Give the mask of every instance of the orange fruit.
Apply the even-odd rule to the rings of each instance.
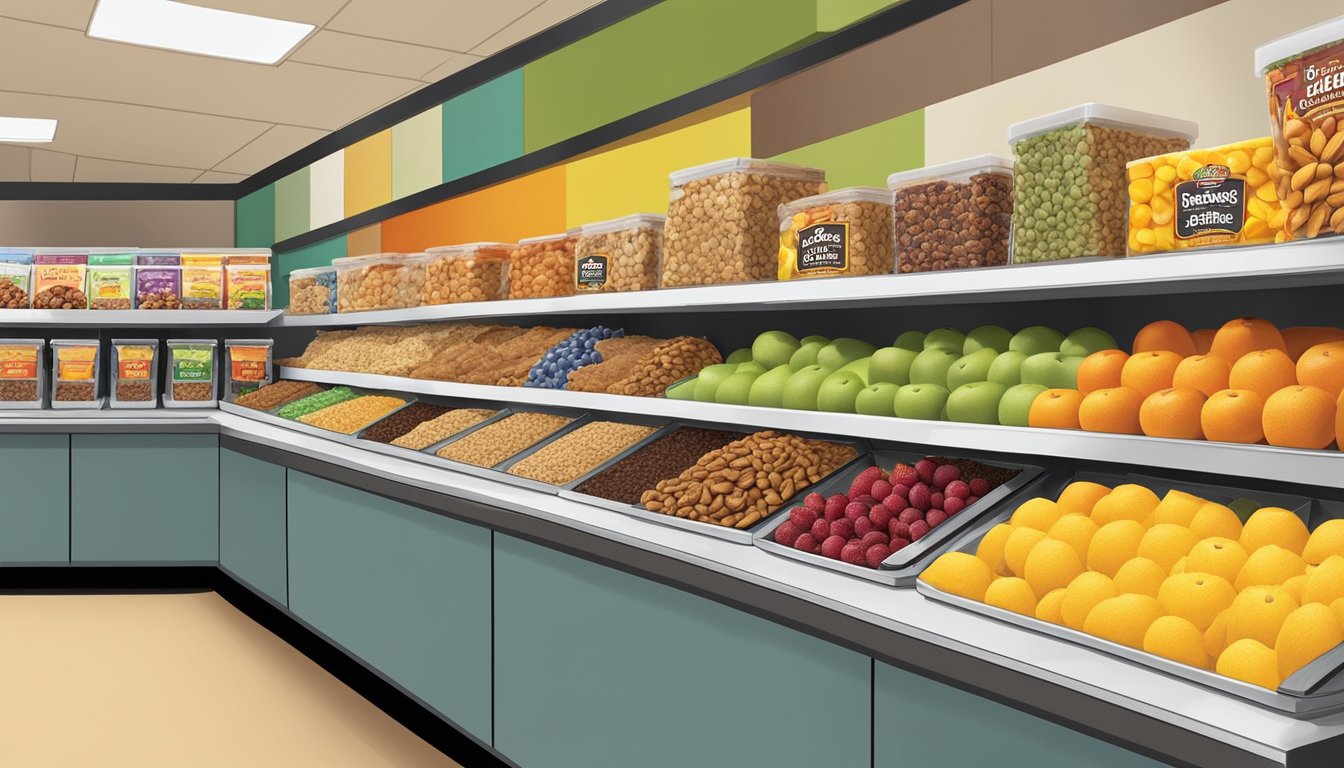
[[[1198,440],[1204,437],[1200,421],[1201,413],[1207,397],[1197,389],[1185,388],[1170,388],[1152,394],[1143,401],[1139,413],[1140,425],[1145,436]]]
[[[1264,438],[1262,414],[1265,400],[1253,391],[1228,389],[1215,394],[1208,399],[1201,412],[1201,426],[1206,439],[1212,441],[1236,443],[1258,443]]]
[[[1254,351],[1248,353],[1234,363],[1229,374],[1228,388],[1254,391],[1266,400],[1273,394],[1281,389],[1297,384],[1295,366],[1286,353],[1276,349]]]
[[[1315,346],[1331,342],[1344,342],[1344,330],[1330,327],[1319,327],[1300,326],[1282,329],[1282,335],[1286,345],[1289,357],[1295,361],[1299,360],[1306,351]]]
[[[1140,330],[1134,339],[1133,352],[1137,354],[1142,352],[1163,351],[1173,352],[1183,357],[1197,355],[1195,342],[1190,331],[1178,323],[1168,320],[1162,320],[1151,323]]]
[[[1263,319],[1245,317],[1232,320],[1223,325],[1216,333],[1209,353],[1223,358],[1232,365],[1247,353],[1267,349],[1277,349],[1287,354],[1287,347],[1281,334],[1274,325]]]
[[[1295,383],[1318,387],[1338,398],[1344,390],[1344,343],[1336,342],[1316,345],[1307,350],[1298,358],[1295,370],[1296,378]]]
[[[1342,393],[1337,402],[1335,426],[1337,447],[1344,451],[1344,393]]]
[[[1205,355],[1209,354],[1216,332],[1214,329],[1200,329],[1191,333],[1195,344],[1197,354],[1201,355]]]
[[[1212,397],[1215,393],[1229,388],[1230,364],[1222,358],[1204,354],[1184,358],[1177,367],[1173,376],[1172,386],[1178,388],[1191,388],[1199,390],[1207,397]]]
[[[1084,397],[1077,413],[1078,423],[1083,430],[1095,432],[1106,432],[1124,434],[1143,434],[1138,414],[1144,398],[1138,391],[1128,387],[1118,387],[1096,391]]]
[[[1084,396],[1096,390],[1117,387],[1121,385],[1120,377],[1122,368],[1130,356],[1121,350],[1102,350],[1085,357],[1078,370],[1077,379],[1077,388]]]
[[[1168,351],[1152,351],[1133,354],[1124,364],[1121,375],[1121,386],[1136,389],[1143,398],[1158,391],[1172,387],[1175,370],[1183,359],[1181,355]]]
[[[1335,440],[1336,399],[1324,390],[1312,386],[1294,385],[1277,391],[1265,401],[1262,419],[1265,437],[1268,443],[1275,446],[1310,449],[1324,449]]]
[[[1029,426],[1034,427],[1062,429],[1080,429],[1079,410],[1083,397],[1079,391],[1067,389],[1050,389],[1038,395],[1033,402],[1029,412]]]

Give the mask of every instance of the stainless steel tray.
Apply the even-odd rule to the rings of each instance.
[[[416,398],[412,395],[401,393],[350,387],[351,390],[361,395],[382,395],[395,396],[407,400],[404,404],[364,425],[350,435],[302,423],[295,419],[279,417],[276,413],[283,405],[264,411],[240,406],[230,402],[221,401],[217,404],[220,410],[231,413],[290,430],[349,444],[354,444],[356,434],[377,421],[416,402]]]
[[[1018,470],[1015,476],[992,490],[973,505],[948,518],[923,537],[889,556],[878,569],[854,565],[778,544],[773,539],[774,530],[788,517],[776,514],[769,525],[760,529],[753,540],[754,545],[768,552],[891,586],[912,586],[924,560],[977,521],[994,512],[1000,503],[1017,496],[1018,492],[1036,479],[1044,471],[1039,466],[997,461],[970,459],[990,466]],[[836,474],[813,489],[825,496],[844,492],[860,473],[873,466],[889,469],[898,463],[913,464],[927,455],[897,451],[879,450],[865,456],[846,471]]]
[[[492,424],[519,413],[536,412],[558,415],[572,418],[569,423],[561,427],[538,443],[528,447],[522,453],[587,420],[589,414],[582,412],[577,413],[561,408],[527,406],[504,408],[495,415],[472,427],[426,448],[421,452],[431,466],[436,466],[487,479],[504,482],[536,490],[535,485],[525,485],[521,482],[511,483],[510,480],[523,481],[533,484],[537,482],[526,478],[520,478],[497,471],[496,467],[503,465],[518,455],[510,456],[498,464],[491,467],[483,467],[436,456],[437,452],[446,446]],[[546,493],[555,493],[558,489],[554,486],[545,485]]]
[[[432,454],[427,454],[422,450],[411,449],[366,439],[362,435],[379,422],[367,426],[354,436],[354,442],[360,448],[399,458],[442,467],[444,460]],[[499,418],[501,413],[509,409],[505,407],[490,405],[476,401],[464,401],[449,403],[431,403],[455,409],[460,408],[478,408],[484,410],[494,410],[495,412],[480,422],[435,444],[442,445],[455,438]],[[423,398],[417,402],[427,402]]]
[[[1344,643],[1336,647],[1296,672],[1273,691],[1212,672],[1182,664],[1073,629],[1002,609],[939,590],[921,579],[916,582],[916,591],[930,598],[972,612],[1116,656],[1186,681],[1196,683],[1296,717],[1312,717],[1344,709],[1344,691],[1338,674],[1344,665]],[[1285,506],[1276,502],[1301,497],[1137,475],[1121,475],[1091,472],[1079,472],[1073,475],[1053,475],[1046,490],[1053,499],[1068,482],[1083,480],[1113,484],[1133,482],[1165,491],[1173,488],[1201,495],[1231,499],[1245,497],[1269,506]],[[991,517],[953,543],[949,550],[974,554],[979,541],[991,527],[1007,520],[1015,509],[1014,505],[1004,505]]]
[[[590,414],[583,419],[577,419],[538,443],[497,465],[494,470],[504,475],[502,481],[547,493],[558,494],[564,485],[557,485],[508,473],[511,467],[569,433],[585,425],[598,421],[613,421],[655,427],[654,435],[667,428],[669,421],[665,418],[635,415],[623,415],[618,418]],[[635,442],[635,447],[644,444],[652,435]],[[610,464],[613,459],[608,459],[598,465],[599,468]],[[631,448],[621,451],[617,456],[625,455]]]

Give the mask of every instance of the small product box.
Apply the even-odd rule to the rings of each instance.
[[[54,339],[50,342],[53,352],[53,376],[52,407],[60,409],[83,408],[102,408],[102,400],[98,391],[98,383],[101,365],[99,340],[93,339]]]
[[[338,310],[337,275],[335,267],[314,267],[303,269],[297,269],[290,273],[288,280],[290,300],[288,314],[297,315],[335,314]]]
[[[158,407],[158,339],[137,339],[113,339],[111,343],[111,388],[110,407],[115,409],[130,408],[142,409]]]
[[[34,256],[32,275],[32,304],[35,309],[83,310],[88,308],[86,281],[88,265],[88,253],[73,249],[39,249]]]
[[[269,339],[238,339],[225,341],[228,379],[225,395],[226,402],[231,402],[272,382],[272,359],[273,341]]]
[[[45,370],[43,360],[46,343],[41,339],[0,339],[0,409],[37,409],[42,407],[45,378]]]
[[[373,255],[336,258],[332,263],[337,272],[337,285],[338,312],[342,313],[417,307],[421,304],[426,277],[427,257],[423,254],[384,253]]]
[[[90,251],[88,259],[87,290],[90,309],[101,310],[117,310],[132,309],[134,304],[134,266],[135,254],[128,250],[105,251],[105,250]]]
[[[217,406],[216,379],[218,369],[217,360],[217,342],[212,339],[167,340],[168,355],[167,370],[168,386],[164,396],[164,406],[172,408],[213,408]]]
[[[137,265],[134,270],[135,282],[136,308],[147,310],[174,310],[182,308],[182,267],[171,265]]]
[[[225,267],[228,302],[228,308],[234,310],[269,310],[271,306],[271,269],[269,264],[230,264]]]
[[[508,264],[508,298],[541,298],[573,295],[575,291],[575,232],[550,235],[521,239],[510,253]]]
[[[180,281],[181,285],[181,309],[224,309],[224,276],[223,255],[212,253],[190,253],[184,252],[181,257]]]
[[[891,191],[883,189],[856,187],[826,193],[786,203],[779,208],[780,239],[777,278],[781,281],[815,277],[893,274]]]
[[[510,252],[518,246],[514,244],[487,242],[430,248],[426,252],[428,263],[422,304],[426,305],[497,300],[504,298],[507,284]]]
[[[0,251],[0,309],[26,309],[31,307],[31,281],[33,254],[32,250],[7,249]]]
[[[661,269],[665,216],[653,214],[635,214],[618,219],[582,225],[575,247],[575,287],[578,292],[616,292],[658,289]]]
[[[1013,162],[1008,158],[992,155],[982,155],[953,162],[892,174],[887,183],[893,195],[894,240],[897,272],[904,273],[1008,265],[1013,209]]]

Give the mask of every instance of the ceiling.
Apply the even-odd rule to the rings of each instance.
[[[93,39],[84,34],[97,0],[0,0],[0,115],[57,118],[60,124],[53,143],[38,145],[0,143],[0,181],[85,182],[237,182],[352,121],[598,4],[599,0],[190,0],[191,4],[310,23],[319,28],[277,66],[251,64]]]

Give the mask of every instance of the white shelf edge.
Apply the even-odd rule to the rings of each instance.
[[[1072,458],[1230,475],[1272,478],[1278,481],[1344,489],[1344,451],[1317,451],[1064,430],[1008,427],[781,409],[519,387],[506,387],[421,380],[401,377],[281,367],[280,378],[458,398],[636,414],[751,427],[789,430],[951,448],[972,449],[1003,453]]]
[[[989,268],[859,277],[737,284],[547,298],[464,303],[331,315],[283,315],[275,322],[282,327],[324,327],[587,313],[634,313],[912,305],[977,301],[989,296],[1006,298],[1020,295],[1060,298],[1087,296],[1151,294],[1174,290],[1193,292],[1322,284],[1332,279],[1344,284],[1344,238],[1328,238],[1284,244],[1204,250],[1110,259],[1084,259]]]
[[[84,310],[0,309],[0,326],[122,326],[163,326],[167,327],[268,325],[283,314],[281,309],[266,310]]]

